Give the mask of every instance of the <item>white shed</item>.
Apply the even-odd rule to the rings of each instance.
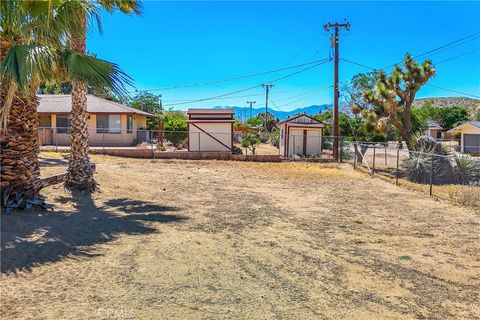
[[[234,109],[190,109],[187,111],[188,119],[188,132],[189,130],[188,147],[188,151],[215,152],[232,152],[233,148],[233,137]]]
[[[314,156],[321,155],[322,147],[322,140],[324,124],[312,117],[305,114],[302,114],[289,118],[279,123],[280,129],[280,135],[279,148],[280,154],[284,157],[290,157],[294,155],[309,156]]]
[[[461,151],[463,153],[469,153],[477,155],[480,155],[480,121],[469,121],[456,126],[447,132],[451,134],[456,134],[460,133],[460,137]]]

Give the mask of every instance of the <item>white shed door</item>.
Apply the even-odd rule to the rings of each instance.
[[[319,130],[308,130],[307,132],[306,145],[306,155],[309,156],[316,156],[320,154],[321,150],[321,131]]]

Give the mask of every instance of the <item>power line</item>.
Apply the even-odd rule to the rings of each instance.
[[[173,106],[187,104],[204,101],[217,99],[220,98],[238,93],[247,91],[258,87],[261,85],[255,85],[250,87],[235,91],[220,95],[216,96],[193,100],[179,103],[174,103],[166,104],[163,106]],[[267,82],[269,85],[271,84],[295,75],[306,71],[324,64],[325,63],[329,61],[329,59],[323,59],[324,61],[322,62],[295,72],[275,79]]]
[[[312,93],[300,99],[284,104],[283,105],[285,106],[293,104],[304,100],[326,89],[326,88],[330,88],[334,86],[328,86],[330,87],[325,87],[315,91],[315,92]]]
[[[276,104],[273,100],[269,98],[269,100],[279,111],[286,112],[284,110],[279,107],[278,108],[278,104],[277,106]]]
[[[427,83],[426,86],[428,86],[443,90],[461,94],[468,96],[474,97],[476,98],[480,98],[480,96],[472,94],[459,91],[442,87],[437,86],[433,85]],[[350,63],[357,65],[373,70],[380,70],[375,68],[358,63],[350,60],[345,59],[341,59],[343,60]]]
[[[473,53],[476,52],[480,51],[480,48],[473,50],[466,53],[461,54],[450,58],[435,62],[435,66],[436,65],[447,62],[451,60],[457,59],[457,58],[465,56]]]
[[[435,88],[441,89],[447,91],[448,91],[465,95],[480,99],[480,96],[463,92],[438,86],[429,84],[424,84],[426,85]]]
[[[206,85],[218,83],[231,81],[254,77],[263,75],[287,70],[297,68],[322,62],[328,60],[328,58],[324,58],[326,59],[322,59],[291,66],[277,69],[258,73],[241,76],[209,81],[196,83],[181,85],[167,87],[150,89],[143,91],[158,91],[175,89]]]
[[[417,55],[413,56],[413,58],[418,58],[435,52],[440,50],[451,46],[458,43],[463,44],[476,39],[479,38],[480,32],[476,32],[476,33],[470,35],[454,41],[443,45],[433,49],[427,51]],[[382,70],[390,68],[400,63],[396,63],[380,69],[378,70]]]

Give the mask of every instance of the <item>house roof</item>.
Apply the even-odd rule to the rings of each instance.
[[[114,102],[91,95],[87,95],[87,113],[116,113],[135,114],[144,115],[148,117],[154,117],[154,115],[149,113]],[[40,113],[71,113],[72,108],[71,95],[61,95],[43,94],[39,94],[40,103],[37,111]]]
[[[315,118],[306,114],[307,113],[302,113],[304,114],[299,114],[292,117],[286,119],[278,123],[279,124],[280,124],[291,121],[300,117],[304,116],[320,124],[322,124],[322,122]]]
[[[448,131],[448,133],[455,133],[460,132],[463,127],[467,125],[470,125],[475,127],[480,128],[480,121],[467,121],[455,127]]]
[[[197,108],[190,108],[192,109],[188,109],[187,114],[230,114],[228,115],[234,114],[234,110],[233,108],[217,109]]]
[[[433,120],[429,119],[426,120],[426,121],[429,128],[430,129],[441,129],[439,130],[443,129],[438,123]]]

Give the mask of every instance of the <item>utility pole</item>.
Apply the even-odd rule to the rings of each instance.
[[[246,101],[246,103],[250,105],[250,115],[249,119],[253,118],[252,117],[252,104],[254,104],[257,102],[255,101]]]
[[[268,103],[269,97],[268,99],[269,93],[269,89],[275,85],[271,84],[262,84],[262,87],[265,87],[266,91],[266,97],[265,112],[264,129],[266,133],[267,131],[267,121],[268,107]]]
[[[323,26],[327,32],[333,27],[335,31],[333,36],[332,34],[332,45],[334,48],[335,53],[334,60],[334,99],[333,122],[333,134],[334,138],[333,143],[333,158],[338,161],[339,157],[338,153],[339,131],[339,119],[338,110],[339,88],[338,84],[339,76],[338,78],[339,68],[339,28],[344,28],[348,31],[350,28],[350,22],[342,23],[337,23],[331,24],[330,22]]]

